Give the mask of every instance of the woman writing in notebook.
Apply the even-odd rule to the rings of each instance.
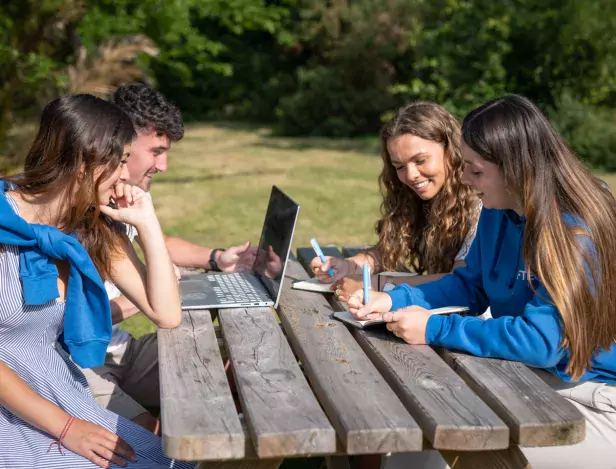
[[[367,305],[363,305],[362,290],[353,293],[349,302],[350,312],[359,318],[383,316],[391,332],[411,344],[429,344],[463,351],[474,355],[519,361],[544,371],[538,372],[548,383],[567,396],[587,419],[586,440],[582,443],[566,447],[523,449],[533,468],[614,468],[613,456],[616,452],[616,298],[613,290],[616,280],[616,202],[608,189],[587,170],[535,105],[525,98],[513,95],[492,101],[471,112],[464,120],[462,131],[462,153],[466,162],[464,181],[474,189],[484,204],[475,241],[466,260],[467,265],[436,281],[415,287],[401,285],[386,293],[373,292]],[[486,321],[474,317],[430,315],[429,309],[450,305],[466,306],[477,314],[490,307],[493,318]]]
[[[416,101],[400,109],[396,115],[382,130],[380,135],[383,166],[379,179],[383,200],[381,207],[382,218],[377,222],[376,229],[379,239],[376,245],[367,251],[347,259],[327,258],[324,264],[317,256],[310,263],[318,279],[324,283],[330,283],[341,301],[347,301],[349,294],[362,286],[361,275],[363,264],[369,264],[373,273],[411,269],[422,276],[399,276],[390,278],[392,283],[407,283],[413,285],[436,279],[461,265],[473,239],[481,205],[473,191],[462,183],[463,164],[459,144],[460,127],[456,119],[443,107],[433,102]],[[373,279],[372,284],[375,288],[381,282],[381,289],[388,279]],[[328,274],[330,267],[334,273],[333,277]]]
[[[85,368],[102,365],[111,335],[111,311],[101,277],[112,280],[133,303],[160,327],[177,327],[182,319],[177,281],[151,201],[140,189],[123,184],[129,177],[125,166],[135,132],[130,119],[115,105],[90,95],[65,95],[49,103],[43,110],[39,132],[27,156],[23,172],[9,179],[0,180],[0,439],[0,467],[21,468],[93,468],[114,465],[147,468],[194,467],[189,464],[169,460],[163,455],[160,439],[152,433],[96,404],[76,363]],[[142,264],[125,235],[121,223],[134,225],[140,237],[147,266]]]

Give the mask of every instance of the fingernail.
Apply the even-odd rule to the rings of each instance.
[[[133,462],[137,461],[137,459],[136,454],[132,454],[134,455],[131,455],[130,460]]]
[[[366,314],[365,318],[366,316],[366,318],[370,318],[370,314]]]

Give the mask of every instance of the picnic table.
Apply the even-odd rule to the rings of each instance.
[[[577,444],[585,438],[585,421],[580,413],[527,367],[517,362],[477,357],[428,346],[410,346],[386,330],[361,330],[348,327],[330,316],[340,306],[333,296],[291,289],[292,282],[309,278],[308,264],[315,255],[311,248],[299,248],[288,262],[278,309],[262,308],[185,311],[179,328],[158,330],[161,389],[161,411],[163,450],[168,457],[189,461],[202,461],[200,468],[276,469],[285,458],[324,456],[329,468],[349,468],[348,456],[419,451],[432,448],[439,450],[449,465],[457,469],[474,468],[531,468],[519,447]],[[222,361],[229,357],[243,417],[238,413]],[[348,257],[357,251],[351,248],[324,247],[325,255]],[[216,316],[220,325],[214,326]]]

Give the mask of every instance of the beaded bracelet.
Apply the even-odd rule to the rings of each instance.
[[[67,431],[68,433],[69,428],[75,419],[75,417],[71,416],[70,416],[67,422],[58,439],[58,440],[52,442],[47,452],[48,453],[49,453],[54,445],[58,445],[58,447],[60,454],[64,456],[64,454],[62,450],[62,441],[66,435]]]

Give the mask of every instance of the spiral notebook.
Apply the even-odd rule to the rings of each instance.
[[[355,318],[347,311],[339,311],[333,313],[333,317],[345,323],[353,326],[357,328],[364,329],[383,326],[387,323],[381,319],[372,319],[361,321]],[[468,307],[458,306],[451,306],[449,307],[443,307],[430,310],[431,314],[447,314],[468,312],[469,311]]]

